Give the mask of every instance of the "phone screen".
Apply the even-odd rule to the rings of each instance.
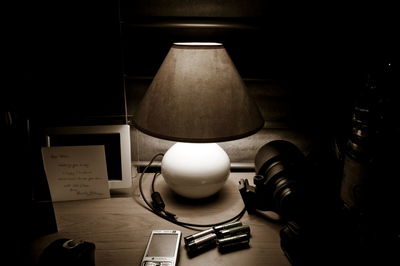
[[[178,236],[177,234],[158,234],[154,233],[152,237],[150,245],[147,252],[146,256],[151,257],[173,257],[175,256],[175,252],[176,244]]]

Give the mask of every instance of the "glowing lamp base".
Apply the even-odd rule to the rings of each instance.
[[[181,196],[194,199],[204,198],[213,195],[221,189],[229,176],[230,170],[230,161],[228,156],[224,150],[218,145],[214,143],[176,143],[167,151],[162,160],[161,168],[163,177],[171,189]]]

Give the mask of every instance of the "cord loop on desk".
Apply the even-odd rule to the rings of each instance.
[[[192,228],[193,227],[200,227],[202,228],[207,227],[211,227],[220,225],[228,223],[234,221],[239,221],[243,216],[247,208],[243,208],[238,214],[231,218],[217,223],[209,224],[200,224],[190,223],[178,221],[176,215],[165,210],[165,204],[162,198],[160,193],[155,191],[155,185],[154,187],[156,177],[160,174],[159,172],[155,173],[153,177],[152,184],[152,196],[153,202],[151,203],[148,201],[144,194],[142,185],[144,176],[147,170],[152,164],[156,158],[160,156],[164,156],[165,155],[162,153],[155,154],[149,163],[146,167],[145,167],[140,176],[139,181],[139,187],[140,193],[144,201],[151,211],[160,217],[166,220],[175,224],[195,230],[199,231],[202,229]]]

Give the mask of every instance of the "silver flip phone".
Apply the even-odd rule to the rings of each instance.
[[[177,263],[178,254],[180,245],[181,237],[181,232],[177,230],[153,230],[149,238],[145,252],[140,266],[175,266]]]

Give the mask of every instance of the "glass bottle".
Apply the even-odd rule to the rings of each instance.
[[[389,257],[387,251],[391,249],[393,245],[399,245],[400,234],[394,222],[394,209],[399,208],[399,204],[394,203],[399,199],[396,192],[399,181],[395,173],[395,160],[389,149],[399,150],[398,129],[395,112],[399,105],[393,93],[395,86],[392,64],[390,61],[385,61],[375,68],[370,70],[366,76],[365,81],[354,103],[351,119],[351,130],[346,143],[346,149],[344,153],[343,172],[340,193],[340,198],[342,202],[342,224],[343,234],[349,254],[357,265],[368,263]]]

